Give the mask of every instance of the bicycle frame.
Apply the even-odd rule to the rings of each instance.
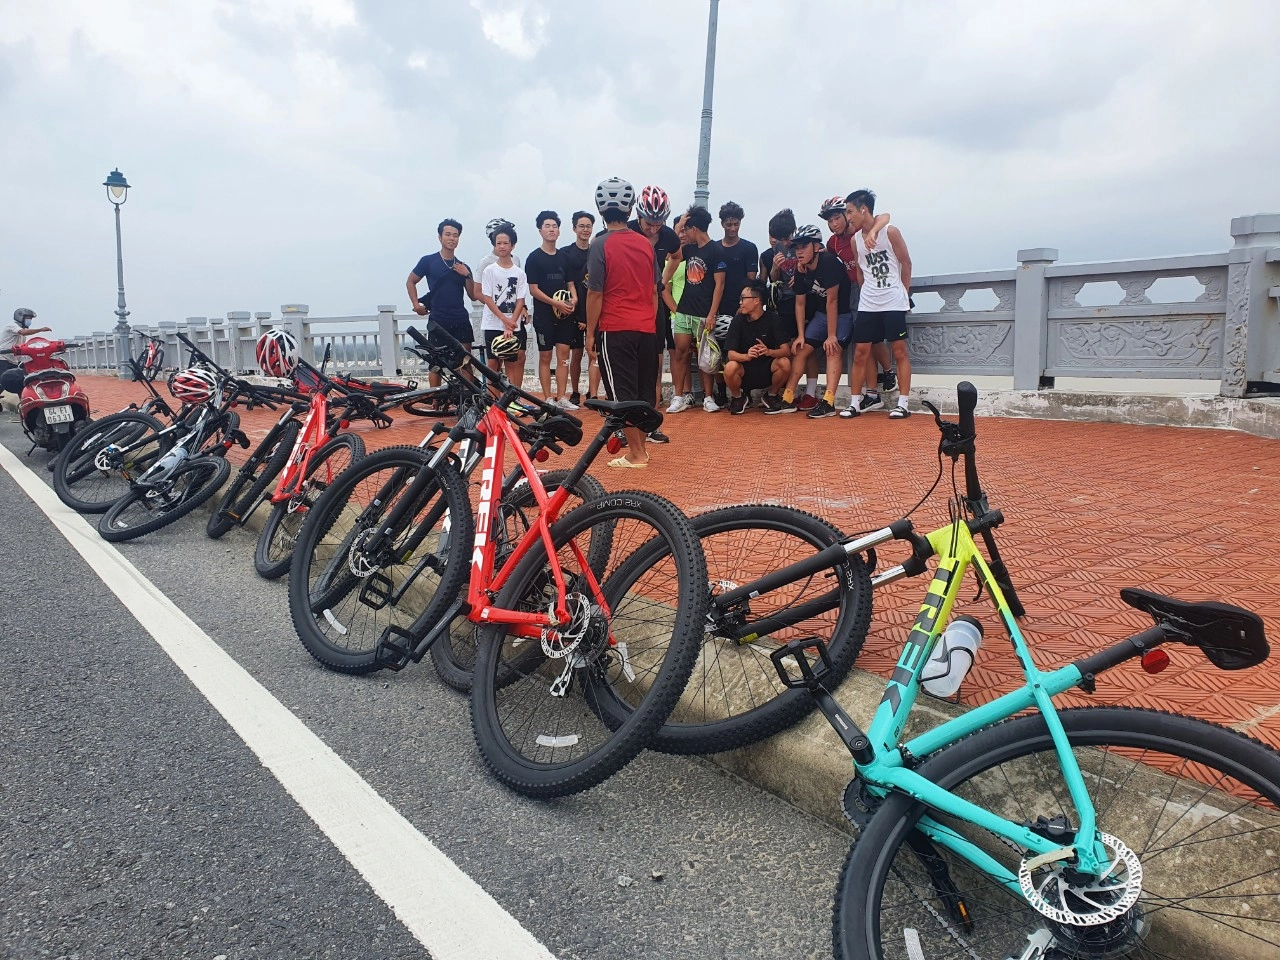
[[[312,390],[308,403],[308,411],[287,463],[278,480],[270,499],[272,505],[286,502],[301,493],[303,482],[308,475],[313,454],[336,433],[337,424],[329,422],[328,390],[322,386]]]

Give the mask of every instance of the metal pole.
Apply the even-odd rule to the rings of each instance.
[[[713,88],[715,65],[716,40],[718,21],[718,0],[710,0],[703,102],[697,175],[694,197],[695,204],[705,206],[709,203],[709,160],[711,140]]]
[[[118,321],[114,331],[116,341],[118,374],[121,379],[129,379],[132,375],[128,368],[128,360],[131,355],[131,328],[126,319],[129,315],[126,304],[123,280],[122,247],[120,217],[120,204],[113,204],[115,209],[115,227],[117,248],[118,298],[116,314]]]

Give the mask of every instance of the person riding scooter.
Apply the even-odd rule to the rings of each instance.
[[[0,328],[0,351],[5,351],[20,343],[24,338],[45,332],[52,332],[50,327],[30,328],[31,321],[35,319],[36,313],[28,307],[15,310],[12,321]],[[0,353],[0,374],[7,370],[16,368],[19,364],[13,363],[7,354]],[[16,411],[18,400],[16,393],[12,402]],[[0,407],[2,407],[4,399],[2,390],[0,390]]]

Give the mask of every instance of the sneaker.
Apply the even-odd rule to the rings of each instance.
[[[730,396],[728,396],[727,389],[721,385],[717,384],[713,392],[713,395],[717,405],[723,408],[729,405]]]
[[[817,402],[807,414],[809,419],[818,419],[830,417],[836,415],[836,409],[824,399]]]
[[[781,397],[773,394],[766,393],[762,395],[760,403],[767,415],[768,414],[781,412],[782,402]]]
[[[665,444],[670,443],[670,438],[662,432],[655,430],[647,435],[649,442],[657,444]]]
[[[722,409],[710,395],[703,400],[703,408],[705,412],[712,413],[720,411]]]
[[[859,413],[884,409],[884,403],[882,397],[878,394],[862,394],[858,401]]]
[[[770,415],[775,414],[789,414],[799,412],[799,407],[796,401],[786,402],[778,398],[778,405],[775,407],[767,407],[765,412]]]
[[[845,408],[840,410],[839,415],[841,418],[850,419],[858,417],[861,413],[856,401],[851,399],[850,404]]]
[[[896,406],[889,412],[889,417],[893,419],[904,419],[910,416],[911,412],[907,407],[901,406]]]
[[[576,408],[580,407],[582,401],[581,394],[576,391],[571,394],[570,399],[571,404]]]
[[[747,403],[747,399],[745,395],[729,398],[728,408],[731,415],[743,415],[746,411]]]
[[[894,391],[897,387],[896,372],[892,368],[879,374],[878,381],[883,391],[888,392]]]
[[[667,414],[674,414],[686,411],[689,408],[690,404],[684,395],[678,395],[674,397],[666,411]]]
[[[580,409],[578,405],[570,400],[562,398],[556,402],[560,408],[567,411],[576,411]]]
[[[818,397],[806,394],[799,398],[797,406],[800,411],[807,411],[812,409],[818,404]]]

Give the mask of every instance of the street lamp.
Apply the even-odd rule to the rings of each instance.
[[[117,358],[118,374],[121,379],[131,378],[131,373],[128,369],[128,360],[131,355],[131,328],[126,319],[129,314],[126,305],[123,281],[122,249],[121,242],[120,207],[126,202],[129,185],[126,179],[117,168],[110,173],[103,184],[107,189],[108,198],[114,207],[117,255],[118,291],[118,303],[116,313],[118,321],[114,329]]]
[[[711,142],[712,108],[718,16],[718,0],[710,0],[706,56],[705,65],[703,106],[701,120],[697,174],[694,197],[695,204],[706,206],[709,200],[709,162]]]

